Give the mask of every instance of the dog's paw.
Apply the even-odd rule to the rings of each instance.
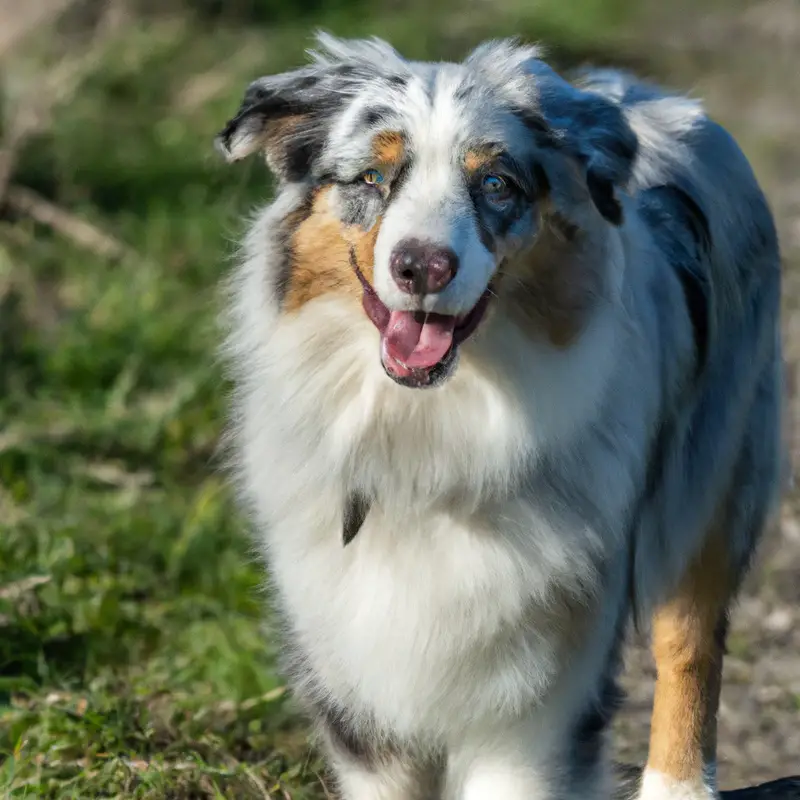
[[[676,780],[660,772],[653,770],[645,770],[637,800],[717,800],[718,794],[702,779],[695,781],[686,781]]]

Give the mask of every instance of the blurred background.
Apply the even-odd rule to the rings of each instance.
[[[330,796],[273,663],[272,631],[262,623],[261,574],[218,467],[217,448],[227,391],[215,355],[217,294],[245,213],[271,193],[268,173],[258,160],[226,168],[214,155],[211,139],[236,109],[245,85],[254,77],[299,64],[317,27],[342,35],[381,35],[412,57],[456,60],[485,37],[516,34],[545,43],[556,66],[618,64],[705,98],[713,115],[731,128],[752,160],[778,218],[786,266],[785,331],[792,386],[800,341],[797,308],[800,240],[800,3],[792,0],[319,0],[0,0],[0,793],[3,797],[286,798],[305,800]],[[789,496],[735,616],[723,691],[720,760],[721,785],[730,787],[797,771],[800,760],[800,530],[795,499]],[[619,756],[644,759],[653,673],[645,648],[631,650],[625,684],[631,696],[617,726]]]

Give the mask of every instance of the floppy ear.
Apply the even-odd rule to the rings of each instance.
[[[315,65],[282,74],[258,79],[248,87],[238,111],[216,138],[215,145],[229,162],[238,161],[259,150],[264,152],[271,170],[283,181],[298,181],[303,180],[322,151],[333,115],[341,108],[347,97],[353,94],[352,68],[345,65]]]
[[[626,186],[631,178],[638,147],[638,139],[628,123],[620,106],[597,93],[581,89],[567,82],[542,61],[535,59],[526,63],[526,71],[535,76],[538,93],[537,104],[550,129],[556,146],[564,149],[576,158],[584,166],[586,185],[594,204],[605,219],[617,226],[622,222],[622,206],[617,196],[617,189]]]

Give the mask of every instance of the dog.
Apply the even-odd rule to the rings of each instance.
[[[230,426],[237,485],[257,530],[283,629],[285,674],[312,719],[343,800],[607,800],[615,791],[605,740],[616,707],[622,643],[631,622],[649,627],[658,672],[648,761],[639,790],[639,800],[705,800],[715,796],[716,715],[728,612],[780,492],[782,375],[779,248],[771,212],[748,162],[733,138],[694,101],[612,70],[589,71],[569,81],[547,65],[539,49],[514,40],[486,42],[460,63],[410,62],[383,40],[343,40],[322,33],[305,67],[254,81],[215,144],[231,163],[260,152],[278,181],[274,201],[253,215],[229,284],[225,353],[235,388]]]

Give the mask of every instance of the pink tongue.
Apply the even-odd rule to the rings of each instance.
[[[431,368],[442,360],[452,345],[456,317],[437,314],[422,314],[418,312],[400,311],[392,311],[384,334],[388,355],[410,368]]]

